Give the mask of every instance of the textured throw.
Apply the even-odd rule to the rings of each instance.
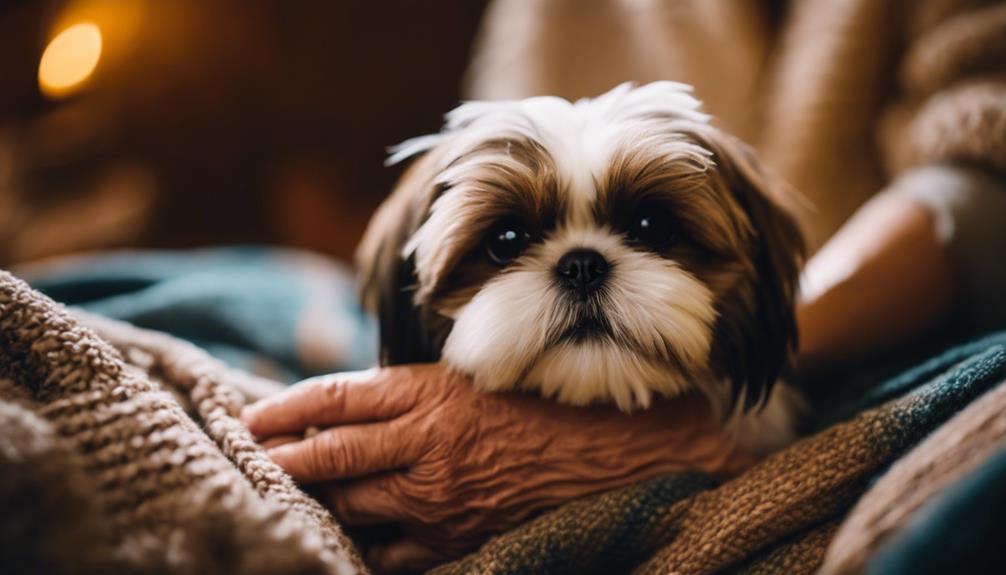
[[[107,320],[85,319],[105,340],[61,307],[5,272],[0,272],[0,459],[0,559],[5,573],[131,573],[352,574],[366,571],[352,546],[325,509],[298,489],[286,475],[268,459],[236,417],[247,397],[267,392],[276,385],[233,371],[188,343]]]
[[[265,456],[235,417],[244,403],[276,390],[277,384],[230,369],[190,343],[115,321],[65,309],[8,274],[0,272],[0,503],[0,562],[5,573],[365,573],[352,544],[325,510],[291,483]],[[987,513],[988,505],[1003,501],[1000,485],[1006,474],[1006,386],[996,385],[1006,379],[1006,333],[952,349],[845,405],[819,431],[722,485],[697,473],[668,476],[570,503],[490,541],[470,556],[435,569],[435,573],[813,573],[823,566],[825,573],[924,573],[933,540],[952,541],[947,531],[968,536],[940,549],[990,557],[1004,513]]]
[[[821,574],[848,574],[862,572],[867,563],[898,561],[897,557],[884,558],[897,551],[884,549],[893,535],[897,538],[899,530],[910,521],[920,523],[920,513],[946,490],[994,459],[1000,453],[1006,454],[1006,385],[1000,385],[975,401],[892,466],[859,501],[845,520],[829,550]],[[940,553],[944,556],[928,566],[936,572],[945,572],[954,569],[954,557],[966,556],[975,561],[975,554]],[[958,529],[966,533],[980,529],[965,517],[932,526],[938,529]],[[996,498],[977,498],[985,505],[994,505]],[[1003,505],[1006,497],[999,495],[999,512],[1006,511]],[[947,546],[951,538],[937,538],[941,546]],[[898,571],[922,572],[922,566]],[[1006,519],[1000,519],[1000,526],[1006,524]]]

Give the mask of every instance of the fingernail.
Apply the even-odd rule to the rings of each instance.
[[[257,417],[256,411],[254,404],[243,407],[242,411],[241,409],[240,418],[247,427],[251,428],[255,421]]]
[[[278,463],[277,459],[282,459],[287,452],[291,451],[287,445],[280,445],[266,450],[267,455],[272,459]]]

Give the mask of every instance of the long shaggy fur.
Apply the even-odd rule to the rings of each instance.
[[[655,393],[670,396],[694,390],[705,394],[723,418],[787,394],[771,393],[795,346],[794,296],[803,243],[795,224],[779,203],[783,195],[744,145],[713,127],[686,85],[662,81],[637,88],[624,84],[597,98],[572,103],[551,96],[517,101],[466,103],[449,114],[442,132],[410,140],[395,149],[390,162],[422,155],[371,224],[358,255],[365,300],[381,315],[384,363],[442,359],[472,377],[475,385],[484,390],[532,389],[563,402],[580,405],[611,400],[624,410],[647,406]],[[586,249],[596,251],[610,266],[602,288],[587,298],[572,297],[557,278],[557,261],[569,252]],[[641,246],[626,237],[626,224],[642,205],[658,206],[672,217],[678,240],[663,249]],[[493,225],[507,217],[521,221],[533,239],[528,249],[506,265],[493,264],[485,254],[486,237]],[[587,316],[605,328],[587,339],[567,336]],[[788,426],[788,409],[771,407],[772,427]]]

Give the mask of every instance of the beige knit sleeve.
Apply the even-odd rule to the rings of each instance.
[[[952,327],[966,335],[1006,329],[1006,307],[1001,302],[1006,289],[1006,260],[1002,257],[1006,246],[1006,179],[986,169],[950,164],[930,164],[905,170],[882,192],[882,196],[899,196],[928,207],[933,214],[938,237],[946,247],[955,266],[957,290],[957,302]]]
[[[1001,304],[1001,295],[1006,289],[1006,269],[1001,256],[1006,247],[1006,153],[1006,2],[982,0],[919,0],[905,24],[908,40],[899,71],[899,96],[886,110],[881,128],[881,144],[892,183],[881,193],[906,197],[928,207],[934,215],[938,234],[950,253],[957,269],[958,297],[956,322],[966,329],[981,331],[1006,327],[1006,309]]]
[[[1006,2],[982,2],[975,0],[924,0],[907,23],[908,42],[899,73],[900,97],[885,113],[882,142],[889,171],[893,176],[910,167],[936,163],[964,163],[1006,172]]]

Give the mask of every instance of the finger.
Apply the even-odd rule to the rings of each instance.
[[[304,436],[292,435],[283,435],[274,437],[262,442],[261,446],[267,450],[283,445],[296,442],[302,440]]]
[[[325,426],[383,420],[398,416],[412,407],[412,393],[393,392],[385,385],[387,378],[382,376],[383,370],[368,370],[359,372],[332,374],[305,380],[280,393],[262,400],[245,408],[242,413],[242,418],[253,434],[261,438],[282,434],[298,433],[310,426]]]
[[[269,456],[297,481],[307,483],[352,478],[405,467],[417,461],[420,455],[424,435],[407,430],[407,425],[396,420],[388,422],[343,426],[327,429],[313,436],[294,443],[284,444],[269,450]]]
[[[387,574],[422,572],[447,559],[443,555],[431,549],[412,539],[400,539],[388,544],[374,546],[367,553],[368,564],[375,572]]]
[[[340,523],[348,525],[370,525],[401,522],[411,518],[404,508],[399,498],[401,494],[394,484],[402,479],[398,472],[390,472],[345,482],[334,483],[323,492],[326,503]]]

